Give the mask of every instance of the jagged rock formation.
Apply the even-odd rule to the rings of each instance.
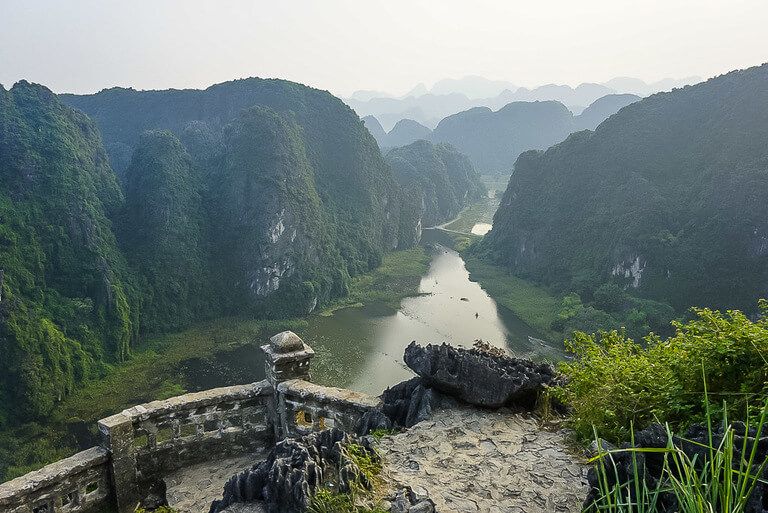
[[[634,289],[644,298],[668,302],[679,311],[694,305],[754,311],[757,300],[768,293],[768,163],[768,64],[720,76],[703,83],[649,97],[625,107],[598,126],[594,132],[582,131],[544,152],[527,152],[521,155],[493,223],[493,229],[477,247],[478,254],[510,269],[513,273],[567,290],[580,290],[585,282],[601,283],[610,280]]]
[[[359,439],[335,428],[309,434],[299,439],[286,439],[278,443],[270,452],[266,460],[232,477],[225,486],[223,498],[211,504],[210,513],[218,513],[235,503],[262,501],[270,513],[301,513],[306,511],[316,490],[334,478],[338,481],[334,483],[339,491],[348,492],[353,483],[368,489],[371,485],[365,475],[345,453],[344,447],[353,443],[363,448],[371,458],[379,458],[366,439]]]
[[[381,396],[381,404],[379,408],[369,411],[361,418],[356,430],[356,434],[363,435],[377,429],[408,428],[430,417],[435,409],[441,406],[451,406],[455,404],[453,400],[434,389],[424,385],[421,378],[416,377],[387,388]]]
[[[634,475],[636,467],[644,477],[649,490],[655,490],[662,475],[665,455],[660,452],[626,452],[616,451],[603,460],[608,486],[613,486],[616,482],[627,483]],[[768,437],[764,434],[757,440],[757,430],[753,425],[748,432],[743,422],[733,423],[734,441],[733,469],[738,469],[742,461],[749,458],[755,442],[757,446],[752,471],[757,472],[760,466],[768,457]],[[673,436],[672,443],[679,448],[693,461],[703,462],[709,458],[710,434],[704,425],[696,424],[691,427],[683,437]],[[634,434],[634,447],[662,449],[668,447],[669,438],[666,426],[655,424]],[[768,476],[768,469],[764,469],[762,481],[758,481],[743,513],[766,513],[768,502],[768,485],[765,481]],[[600,497],[597,468],[593,466],[589,470],[587,477],[590,489],[584,504],[585,511],[594,512],[594,502]],[[662,513],[670,513],[679,511],[679,505],[674,494],[662,491],[658,500],[658,511]],[[719,447],[724,437],[724,429],[722,425],[714,428],[712,435],[712,447]],[[615,449],[602,440],[603,450]],[[629,448],[632,444],[624,443],[621,448]],[[742,447],[746,447],[746,454],[742,453]]]
[[[393,496],[389,498],[389,513],[435,513],[435,504],[431,499],[419,497],[409,486],[398,490]]]
[[[447,344],[420,346],[413,342],[405,349],[404,362],[420,376],[423,385],[430,387],[474,405],[494,408],[512,404],[533,406],[544,386],[552,384],[555,379],[555,370],[548,364],[539,364],[523,359],[493,355],[475,348],[471,349],[455,348]]]

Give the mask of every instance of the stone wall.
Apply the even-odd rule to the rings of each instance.
[[[347,431],[353,431],[363,414],[379,405],[379,399],[347,390],[317,385],[310,382],[310,361],[315,352],[292,332],[283,332],[271,338],[269,344],[262,346],[267,356],[267,380],[251,384],[212,389],[136,406],[98,421],[102,446],[92,448],[6,483],[0,484],[0,513],[106,512],[115,507],[121,513],[132,512],[148,485],[172,471],[194,463],[268,449],[278,438],[298,436],[334,426]]]
[[[305,435],[310,432],[334,427],[350,433],[355,432],[360,419],[365,413],[374,409],[379,405],[380,400],[361,393],[339,388],[320,386],[304,380],[296,379],[282,382],[277,386],[278,394],[280,431],[287,437],[297,437]]]
[[[0,485],[0,510],[4,513],[49,513],[65,511],[69,513],[92,512],[103,512],[109,508],[113,499],[112,487],[109,477],[109,452],[101,447],[95,447]]]

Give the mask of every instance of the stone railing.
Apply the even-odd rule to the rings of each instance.
[[[271,338],[269,344],[262,346],[266,356],[267,379],[257,383],[213,389],[136,406],[98,421],[102,446],[92,448],[6,483],[0,484],[0,513],[101,513],[115,507],[120,513],[132,512],[147,486],[171,472],[190,464],[223,457],[259,452],[272,446],[276,439],[301,435],[313,430],[335,427],[352,431],[363,414],[377,406],[379,399],[347,390],[317,385],[310,382],[310,361],[315,352],[292,332],[283,332]]]
[[[278,405],[280,432],[284,437],[298,437],[312,431],[336,427],[345,431],[354,432],[362,416],[379,405],[380,400],[361,393],[339,388],[320,386],[304,380],[296,379],[283,382],[278,385]]]
[[[8,482],[0,485],[0,511],[4,513],[50,513],[61,511],[71,512],[104,511],[109,508],[113,500],[113,490],[109,477],[109,453],[106,449],[94,447]]]
[[[104,446],[111,452],[111,468],[118,504],[129,504],[135,502],[139,490],[169,472],[190,464],[209,460],[212,456],[221,457],[260,451],[274,443],[273,421],[268,416],[274,393],[272,385],[266,380],[252,384],[213,389],[140,405],[99,421]]]

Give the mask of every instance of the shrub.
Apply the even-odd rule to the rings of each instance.
[[[628,441],[632,425],[642,428],[654,421],[668,422],[675,428],[703,419],[706,404],[702,401],[705,384],[711,397],[718,403],[727,398],[731,416],[746,415],[749,401],[768,392],[768,320],[764,317],[752,323],[741,311],[733,310],[722,313],[713,309],[693,309],[696,318],[686,323],[674,322],[675,334],[665,339],[653,334],[646,336],[642,346],[617,330],[590,335],[578,331],[566,343],[567,350],[575,355],[574,360],[561,364],[560,370],[568,379],[564,386],[553,391],[556,397],[572,407],[571,426],[582,439],[590,439],[595,427],[605,439],[615,442]],[[768,313],[768,303],[761,299],[759,304],[764,316]],[[702,368],[707,382],[702,381]]]

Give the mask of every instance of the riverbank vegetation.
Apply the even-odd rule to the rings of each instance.
[[[356,277],[351,280],[347,296],[334,302],[319,312],[319,315],[327,316],[342,308],[362,306],[373,303],[382,303],[393,309],[397,309],[402,299],[418,294],[420,281],[429,268],[430,256],[427,250],[421,245],[413,248],[394,252],[384,255],[381,265],[370,272]]]

